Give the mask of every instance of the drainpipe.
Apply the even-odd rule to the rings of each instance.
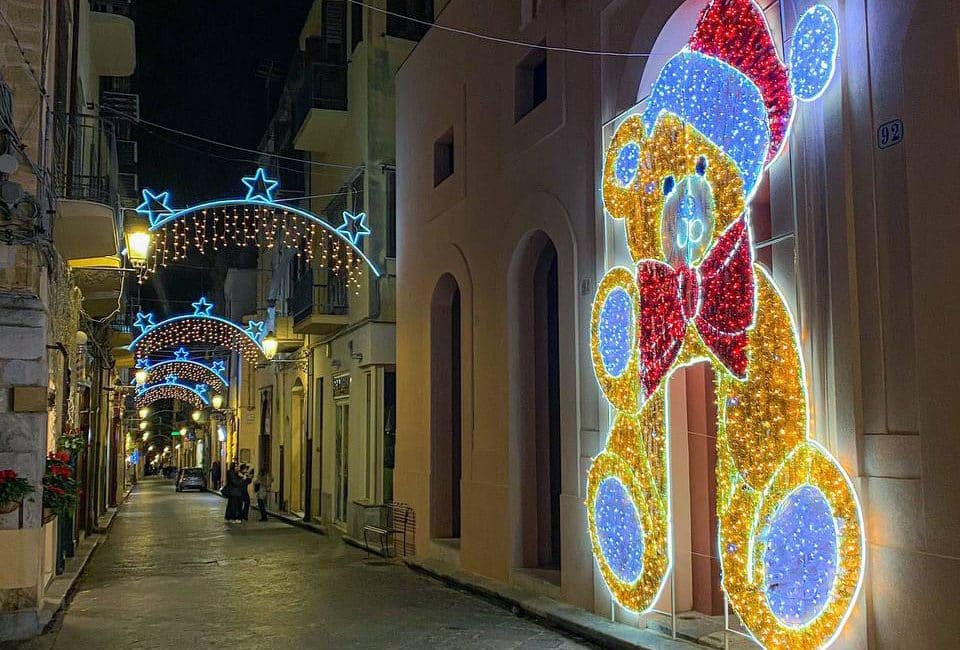
[[[314,412],[313,401],[315,397],[313,393],[314,377],[314,348],[309,346],[309,337],[308,340],[308,364],[306,396],[305,402],[307,413],[304,419],[305,425],[306,456],[305,469],[306,478],[305,482],[304,507],[304,521],[309,523],[312,515],[312,482],[314,449],[313,442],[313,416]]]

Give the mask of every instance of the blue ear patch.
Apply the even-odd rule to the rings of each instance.
[[[839,29],[836,16],[830,8],[820,3],[811,7],[803,14],[798,22],[794,33],[792,50],[790,56],[790,80],[792,91],[797,98],[804,101],[812,101],[822,94],[833,76],[839,41]]]

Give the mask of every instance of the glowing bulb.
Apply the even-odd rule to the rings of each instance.
[[[147,421],[143,420],[139,423],[139,428],[142,430],[146,430],[148,426],[149,425]]]
[[[138,413],[140,418],[142,419],[147,417],[150,413],[150,409],[145,407],[140,409]]]
[[[201,412],[197,410],[195,410],[191,415],[192,420],[195,422],[199,422],[199,421],[201,417]]]
[[[139,369],[135,374],[135,379],[138,384],[142,385],[146,383],[148,376],[148,372],[144,369]]]
[[[213,408],[218,410],[222,407],[224,398],[219,394],[215,394],[211,399],[211,401]]]
[[[262,342],[262,347],[264,355],[267,359],[271,359],[276,355],[278,347],[278,342],[276,337],[273,332],[269,332]]]

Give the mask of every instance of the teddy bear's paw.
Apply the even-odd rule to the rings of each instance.
[[[864,545],[862,516],[849,478],[833,457],[820,445],[808,440],[791,453],[766,487],[758,492],[743,483],[721,516],[720,536],[724,588],[744,623],[766,648],[823,648],[841,627],[853,605],[862,578]]]
[[[664,583],[669,566],[668,531],[668,511],[666,497],[658,487],[641,446],[625,452],[627,457],[609,448],[596,457],[588,473],[587,498],[586,504],[593,551],[606,583],[617,602],[633,611],[643,611],[652,606]],[[611,434],[612,439],[626,435],[635,440],[639,437],[636,419],[623,415],[614,426],[621,431],[616,435]],[[631,432],[622,431],[626,426]]]

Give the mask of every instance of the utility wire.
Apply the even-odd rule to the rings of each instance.
[[[14,27],[2,9],[0,9],[0,18],[7,26],[19,51],[19,52],[25,63],[31,76],[37,85],[42,95],[46,97],[47,93],[32,64],[27,56]]]
[[[204,137],[160,124],[124,112],[105,105],[100,105],[102,109],[138,124],[144,124],[183,136],[191,138],[214,145],[248,153],[315,166],[352,170],[356,169],[357,165],[347,165],[321,162],[292,157],[238,146]]]
[[[353,4],[358,5],[379,13],[398,18],[431,28],[445,31],[497,43],[547,51],[575,54],[598,56],[644,58],[663,55],[654,53],[615,52],[556,46],[550,46],[543,43],[534,43],[510,39],[471,31],[413,17],[400,13],[374,6],[360,0],[348,0]]]

